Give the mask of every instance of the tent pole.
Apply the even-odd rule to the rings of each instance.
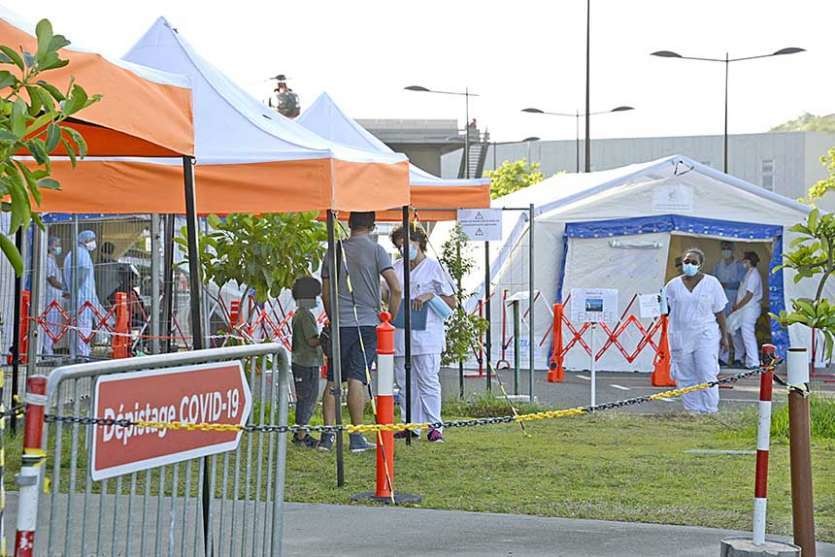
[[[192,350],[203,350],[203,343],[201,309],[201,288],[196,201],[193,161],[193,157],[183,156],[182,161],[183,167],[186,219],[188,254],[190,301],[190,318],[192,342]],[[210,489],[211,463],[208,457],[203,457],[204,470],[202,486],[202,511],[204,552],[206,556],[210,555],[210,514],[211,494]]]
[[[459,388],[459,399],[463,400],[465,395],[464,376],[464,366],[463,359],[458,359],[458,366]],[[462,311],[461,308],[463,306],[462,285],[461,277],[459,276],[456,280],[456,286],[457,304],[456,311]],[[456,242],[456,261],[460,263],[461,259],[461,242]]]
[[[164,252],[163,261],[163,270],[162,285],[163,289],[162,298],[162,314],[164,326],[165,341],[163,344],[164,351],[169,354],[172,350],[174,297],[174,273],[173,269],[174,263],[174,228],[176,224],[175,215],[171,214],[165,215],[163,247]]]
[[[78,242],[80,224],[78,215],[73,216],[71,245],[72,243],[71,276],[71,284],[63,286],[71,288],[70,297],[71,316],[68,324],[71,328],[68,336],[70,357],[73,363],[77,363],[78,353],[78,341],[79,337],[78,322],[79,303],[78,294],[79,287],[78,266],[79,252],[81,248]],[[66,270],[66,259],[64,265]]]
[[[489,394],[492,390],[491,359],[492,342],[491,303],[491,293],[490,282],[491,278],[490,267],[490,256],[489,241],[484,241],[485,250],[484,254],[485,258],[485,278],[484,286],[485,316],[487,321],[487,325],[485,343],[485,350],[486,388]]]
[[[338,427],[342,425],[341,401],[342,387],[341,347],[339,315],[339,291],[338,286],[340,269],[335,230],[335,218],[334,211],[328,209],[327,216],[328,254],[329,255],[328,266],[330,270],[329,291],[329,313],[331,333],[332,356],[329,360],[329,366],[333,369],[334,387],[333,393],[335,404],[335,422]],[[344,441],[342,431],[338,431],[336,435],[336,446],[337,452],[336,457],[337,487],[344,487]]]
[[[9,407],[14,407],[14,398],[18,393],[19,380],[20,348],[21,341],[20,328],[22,316],[21,314],[22,280],[25,273],[25,265],[22,274],[14,276],[13,319],[12,343],[11,347],[12,371],[11,403]],[[18,251],[23,257],[25,262],[25,257],[23,253],[23,228],[19,227],[15,234],[15,244]],[[16,433],[16,418],[12,414],[10,421],[12,434]]]
[[[535,329],[535,295],[534,291],[535,287],[534,274],[535,270],[534,259],[534,242],[535,214],[534,203],[529,204],[529,307],[528,311],[529,329],[529,402],[534,403],[534,383],[535,361],[536,338]]]
[[[411,356],[411,311],[410,300],[411,296],[410,275],[411,271],[410,267],[409,248],[411,237],[409,206],[403,206],[402,211],[403,239],[402,251],[403,261],[403,295],[401,301],[401,306],[403,310],[405,331],[404,340],[405,395],[406,423],[412,423],[412,407],[411,403],[412,389]],[[406,434],[406,444],[411,446],[411,434]]]
[[[160,320],[161,316],[160,311],[160,215],[155,213],[151,215],[151,229],[150,233],[151,245],[151,302],[150,325],[152,339],[151,344],[151,353],[156,354],[160,354]]]

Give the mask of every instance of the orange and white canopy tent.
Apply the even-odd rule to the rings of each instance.
[[[409,168],[410,196],[410,206],[419,214],[420,220],[427,221],[452,220],[456,219],[456,210],[460,208],[485,208],[490,206],[490,179],[446,179],[437,177],[410,163]],[[344,113],[327,93],[323,93],[297,118],[300,124],[319,135],[333,141],[359,149],[384,154],[394,154],[393,150]],[[400,220],[402,213],[389,211],[377,216],[382,220]]]
[[[408,162],[404,156],[392,153],[376,153],[351,148],[328,141],[272,110],[247,93],[195,52],[178,31],[161,17],[128,52],[126,60],[188,77],[193,91],[197,208],[200,214],[240,212],[257,213],[326,210],[381,210],[409,205]],[[180,161],[157,161],[134,162],[128,171],[153,183],[155,193],[166,183],[182,199]],[[172,212],[153,199],[147,199],[140,207],[110,208],[101,212]]]

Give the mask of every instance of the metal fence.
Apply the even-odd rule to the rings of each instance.
[[[239,556],[281,555],[281,545],[286,433],[244,432],[238,450],[99,481],[90,480],[88,443],[94,426],[58,421],[47,425],[44,444],[48,457],[45,473],[50,489],[41,499],[35,555],[160,556],[234,555]],[[289,384],[289,354],[280,344],[262,344],[71,365],[54,369],[48,379],[47,413],[56,416],[93,416],[91,394],[94,381],[101,376],[133,371],[232,360],[243,360],[253,396],[249,425],[287,425]],[[210,552],[204,552],[202,489],[207,472],[210,497],[208,513]]]

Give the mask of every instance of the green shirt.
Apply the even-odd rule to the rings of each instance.
[[[323,365],[323,356],[321,346],[310,346],[308,341],[319,336],[318,326],[312,312],[308,309],[298,309],[292,320],[292,362],[297,365],[308,367],[317,367]]]

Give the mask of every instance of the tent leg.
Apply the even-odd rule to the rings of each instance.
[[[328,253],[330,258],[328,264],[330,270],[329,291],[329,298],[330,302],[329,313],[331,330],[332,356],[328,362],[334,378],[335,422],[338,427],[342,425],[341,403],[342,375],[339,313],[339,260],[336,240],[334,211],[328,210],[327,217]],[[337,483],[338,488],[344,486],[344,440],[341,430],[336,435],[336,461]]]
[[[193,351],[203,349],[203,343],[201,309],[201,287],[196,202],[193,161],[192,157],[182,157],[183,166],[186,218],[188,253],[190,300],[190,319]],[[211,463],[208,457],[203,457],[204,470],[202,486],[202,510],[204,549],[205,555],[210,555],[210,513],[211,493],[210,489]]]
[[[409,246],[411,238],[409,206],[404,206],[402,210],[403,240],[402,252],[404,265],[403,293],[401,303],[403,309],[405,334],[404,339],[405,394],[406,422],[412,423],[412,408],[411,404],[412,388],[411,357],[411,309],[410,302],[411,296]],[[411,435],[406,435],[406,444],[411,446]]]
[[[537,346],[535,330],[535,295],[534,291],[535,287],[534,275],[535,271],[534,258],[534,238],[535,216],[534,203],[529,204],[529,307],[528,311],[529,329],[529,402],[534,403],[534,383],[535,361],[535,350]]]
[[[485,351],[486,389],[489,394],[492,390],[491,360],[492,350],[492,326],[491,303],[491,290],[490,283],[491,279],[490,266],[490,258],[489,241],[484,241],[485,251],[485,272],[484,287],[485,315],[487,322],[487,327],[485,341]]]

